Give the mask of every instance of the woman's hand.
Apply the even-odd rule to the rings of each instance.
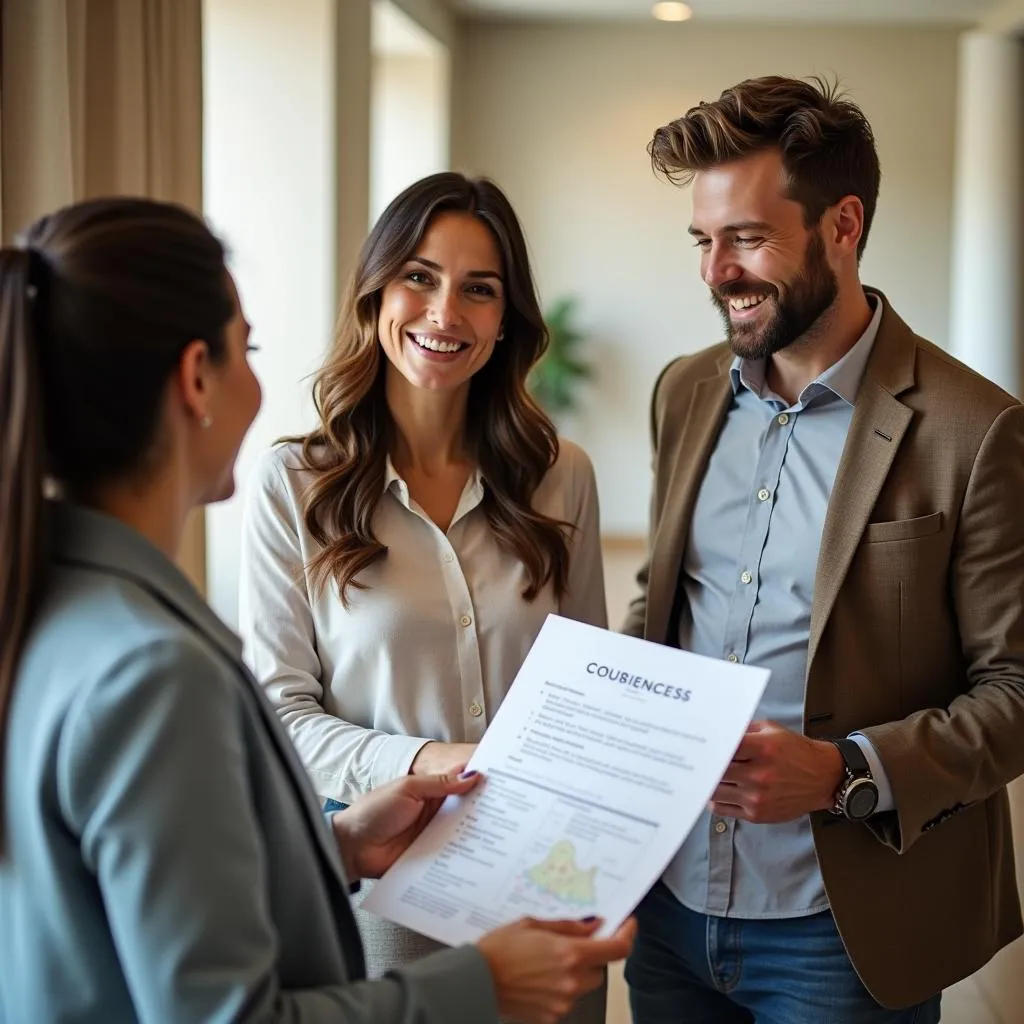
[[[410,774],[418,776],[444,774],[456,776],[469,761],[476,749],[476,744],[466,743],[450,743],[430,741],[421,748],[414,759],[410,768]]]
[[[595,939],[591,937],[600,925],[600,921],[542,921],[526,918],[487,934],[476,943],[489,964],[496,989],[500,1015],[527,1024],[554,1024],[565,1016],[578,998],[601,985],[606,964],[625,958],[631,950],[636,934],[636,922],[630,918],[611,939]]]
[[[479,774],[474,773],[464,778],[453,775],[408,776],[398,779],[362,796],[349,807],[332,816],[332,825],[349,881],[355,881],[361,878],[379,878],[403,853],[431,819],[447,796],[465,794],[478,782]]]

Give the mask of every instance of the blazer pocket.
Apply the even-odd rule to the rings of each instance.
[[[871,543],[912,540],[933,535],[941,530],[943,519],[942,511],[906,520],[870,523],[865,527],[864,542]]]

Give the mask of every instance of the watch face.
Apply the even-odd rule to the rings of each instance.
[[[847,793],[844,802],[846,814],[852,820],[864,820],[872,814],[877,804],[878,796],[877,789],[872,781],[865,779],[859,779],[854,781]]]

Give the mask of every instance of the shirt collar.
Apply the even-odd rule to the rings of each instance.
[[[399,483],[404,489],[404,482],[393,465],[393,463],[389,453],[386,458],[386,471],[384,489],[385,493],[392,489],[392,485]]]
[[[803,389],[799,397],[798,405],[823,390],[828,390],[853,407],[882,318],[883,302],[871,292],[865,292],[867,299],[873,310],[873,315],[866,329],[851,349],[839,360]],[[776,397],[765,394],[766,359],[747,360],[737,356],[730,366],[730,376],[734,395],[742,386],[761,398]]]
[[[451,525],[481,503],[484,495],[484,480],[480,470],[477,466],[467,482]],[[411,501],[407,485],[394,466],[389,453],[386,458],[386,467],[384,493],[390,492],[407,508],[411,508]]]

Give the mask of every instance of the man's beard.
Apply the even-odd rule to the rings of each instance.
[[[728,342],[736,355],[751,360],[766,358],[791,345],[810,330],[834,302],[838,294],[838,281],[826,259],[821,231],[815,231],[807,244],[802,272],[788,284],[785,299],[780,298],[779,290],[766,283],[730,282],[711,292],[711,299],[723,318]],[[755,322],[734,322],[729,315],[728,298],[767,292],[764,304],[773,303],[775,308]]]

